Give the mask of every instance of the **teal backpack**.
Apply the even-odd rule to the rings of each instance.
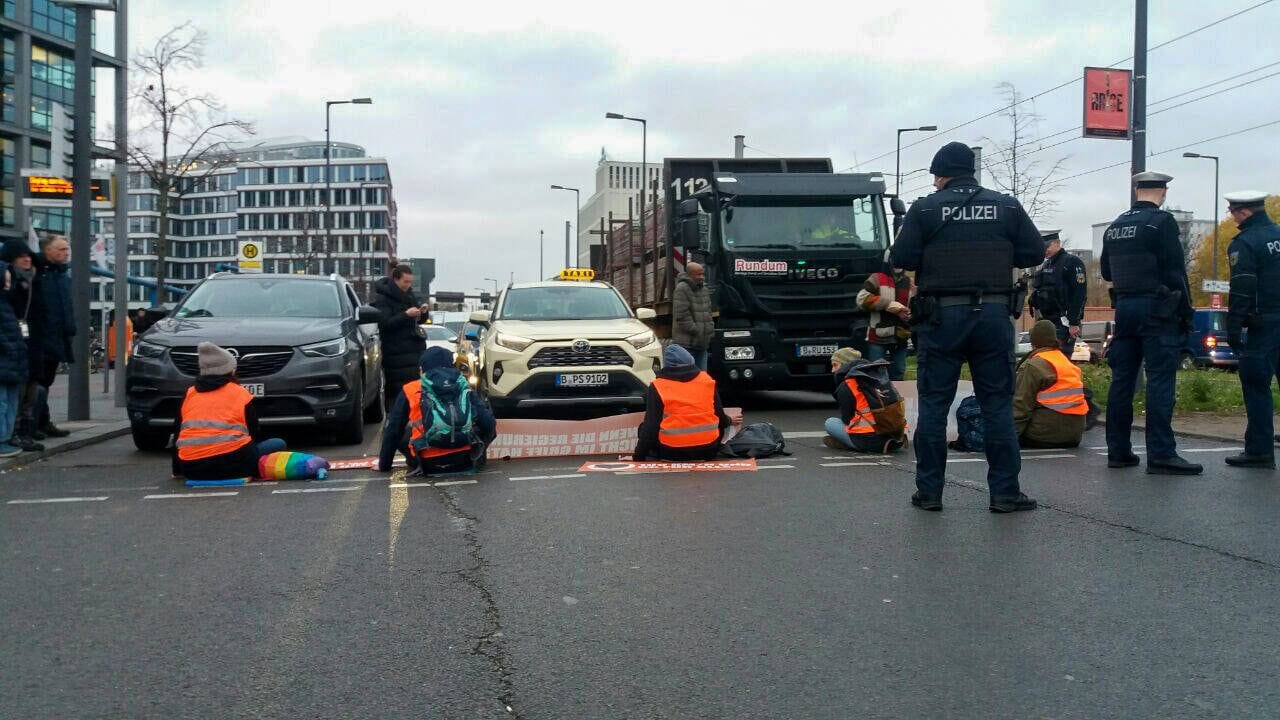
[[[420,453],[430,447],[444,449],[460,448],[475,443],[475,438],[470,399],[471,389],[465,378],[455,372],[454,377],[429,379],[424,377],[422,381],[421,411],[425,428],[424,436],[412,443],[414,451]]]

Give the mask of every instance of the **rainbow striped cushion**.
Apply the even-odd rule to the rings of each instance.
[[[322,480],[327,477],[329,465],[327,460],[318,456],[294,451],[279,451],[262,456],[259,460],[259,478],[263,480],[306,480],[315,479]]]

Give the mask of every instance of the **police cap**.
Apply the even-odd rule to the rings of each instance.
[[[1060,241],[1060,237],[1061,229],[1054,229],[1052,230],[1041,230],[1040,232],[1042,239],[1045,243],[1056,241]]]
[[[1246,190],[1229,193],[1224,196],[1230,208],[1260,207],[1265,205],[1268,194],[1261,191]]]
[[[1171,175],[1150,171],[1134,174],[1132,178],[1135,187],[1139,189],[1160,189],[1167,188],[1168,184],[1173,178]]]

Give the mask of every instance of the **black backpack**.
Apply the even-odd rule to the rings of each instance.
[[[985,434],[981,408],[976,396],[968,396],[962,400],[956,412],[958,439],[949,444],[953,450],[973,452],[983,451],[985,444]]]
[[[785,440],[781,431],[771,423],[763,422],[746,425],[731,439],[721,446],[721,454],[728,457],[741,458],[765,458],[775,455],[790,455],[785,449]]]

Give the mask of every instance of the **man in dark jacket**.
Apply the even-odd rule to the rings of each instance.
[[[41,440],[47,437],[65,437],[70,434],[51,423],[47,399],[48,390],[55,380],[60,364],[73,362],[72,339],[76,333],[71,294],[71,282],[68,270],[69,244],[64,236],[51,235],[41,241],[41,254],[35,258],[35,276],[32,288],[33,297],[29,319],[28,347],[30,378],[19,419],[19,434]]]
[[[695,365],[702,370],[706,370],[708,366],[707,352],[713,335],[714,325],[710,292],[705,283],[705,269],[700,264],[691,262],[687,266],[686,272],[677,278],[673,300],[673,314],[674,322],[672,342],[685,348],[693,356]]]
[[[432,347],[421,354],[419,362],[421,373],[417,380],[408,382],[397,388],[398,396],[389,413],[384,429],[378,467],[383,472],[390,470],[397,450],[404,455],[411,470],[426,475],[460,472],[476,469],[484,465],[486,449],[496,436],[496,421],[489,407],[453,364],[453,355],[446,348]],[[446,407],[460,408],[469,417],[458,418],[461,434],[466,436],[465,441],[446,447],[437,440],[433,445],[432,436],[437,420],[454,428],[449,418],[437,417]]]
[[[172,461],[172,475],[195,480],[226,480],[259,476],[258,462],[261,456],[286,449],[284,441],[279,439],[261,440],[256,412],[250,394],[239,386],[235,376],[236,360],[228,351],[209,342],[201,342],[197,349],[200,374],[181,405],[173,426],[175,440]]]
[[[28,372],[25,343],[20,325],[9,296],[15,289],[16,284],[8,262],[0,261],[0,458],[14,457],[23,450],[11,440],[18,411],[20,390],[26,383]]]
[[[382,360],[385,380],[384,406],[389,412],[403,385],[419,376],[419,359],[425,348],[425,338],[418,325],[426,318],[426,308],[412,290],[414,276],[411,267],[400,263],[393,269],[391,277],[378,279],[374,285],[372,305],[383,313],[379,323],[383,356]]]
[[[717,458],[725,431],[733,423],[724,411],[714,380],[696,366],[690,353],[679,345],[673,343],[664,350],[662,367],[655,380],[646,390],[646,412],[638,431],[638,438],[633,457],[635,461],[654,459],[672,461],[705,461]]]

